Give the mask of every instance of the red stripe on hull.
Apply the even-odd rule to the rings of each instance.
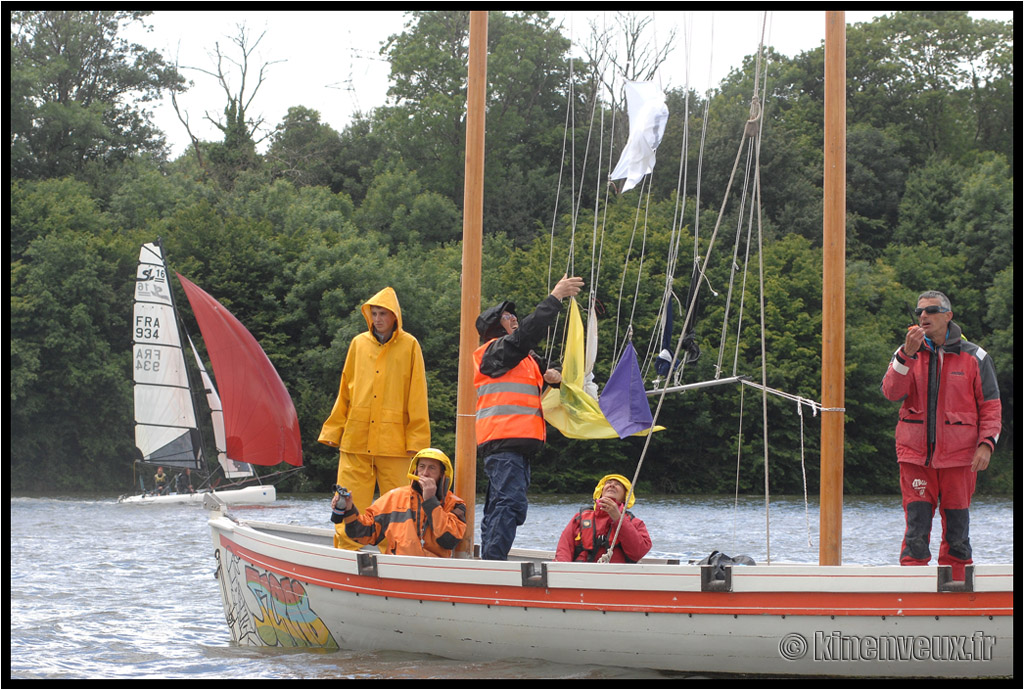
[[[224,548],[254,566],[313,585],[375,596],[493,606],[537,607],[582,610],[713,615],[876,616],[1009,616],[1013,614],[1013,592],[906,592],[684,592],[676,591],[548,588],[439,582],[360,576],[302,565],[267,556],[241,546],[222,533],[219,541]],[[484,568],[458,567],[462,572]]]

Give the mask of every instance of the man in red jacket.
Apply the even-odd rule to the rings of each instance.
[[[901,565],[927,565],[931,556],[928,545],[934,511],[941,500],[942,538],[938,559],[939,565],[952,565],[953,580],[964,580],[965,565],[972,563],[969,535],[969,508],[978,472],[987,468],[1001,429],[1001,405],[993,362],[983,349],[963,338],[960,326],[953,322],[949,299],[938,291],[922,292],[916,310],[919,324],[909,327],[904,343],[894,354],[881,386],[887,400],[902,401],[895,436],[906,525],[900,558]]]

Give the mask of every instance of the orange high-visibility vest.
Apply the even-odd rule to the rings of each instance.
[[[512,369],[497,379],[481,374],[480,367],[484,353],[493,340],[479,347],[474,353],[475,374],[474,383],[477,393],[476,418],[476,439],[478,446],[493,440],[518,438],[535,439],[543,442],[546,438],[546,430],[541,403],[541,393],[544,381],[540,369],[531,356],[527,356]]]

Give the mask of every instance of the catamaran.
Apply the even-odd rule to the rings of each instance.
[[[223,402],[191,339],[183,335],[161,243],[145,243],[140,250],[133,313],[133,360],[135,439],[141,458],[134,467],[157,467],[179,472],[168,478],[164,487],[146,487],[144,476],[138,476],[141,492],[120,497],[122,503],[201,503],[205,494],[212,493],[227,504],[267,504],[276,501],[276,487],[266,481],[282,476],[257,477],[253,465],[272,466],[283,462],[301,468],[302,458],[297,417],[289,394],[269,359],[243,325],[211,296],[182,276],[178,276],[197,319],[220,386],[226,397]],[[201,429],[193,393],[204,390],[210,415],[223,487],[200,478],[208,472]],[[192,355],[198,377],[188,368],[185,341]],[[196,471],[194,478],[184,473]]]

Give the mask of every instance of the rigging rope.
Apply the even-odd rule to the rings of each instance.
[[[687,362],[687,357],[679,358],[684,339],[694,320],[701,282],[715,295],[706,271],[722,222],[744,147],[747,151],[743,186],[738,210],[736,234],[715,379],[720,378],[736,274],[739,269],[738,257],[744,214],[748,218],[733,366],[734,378],[738,367],[739,347],[753,229],[756,218],[761,338],[761,384],[740,378],[742,383],[761,390],[767,561],[771,562],[770,535],[770,498],[767,399],[769,393],[796,400],[800,419],[801,461],[804,477],[805,515],[807,511],[807,495],[802,407],[807,404],[815,415],[821,404],[767,387],[767,371],[764,278],[764,262],[760,175],[760,149],[764,108],[767,89],[761,90],[762,71],[767,85],[767,62],[763,57],[768,17],[766,12],[756,61],[754,85],[748,116],[703,262],[700,255],[700,196],[703,157],[707,140],[708,115],[711,97],[710,79],[704,107],[696,180],[693,261],[691,289],[686,301],[685,316],[672,361],[677,367],[666,375],[660,391],[652,425],[656,425],[671,380],[680,381]],[[617,361],[632,335],[646,252],[648,219],[653,188],[651,174],[642,181],[620,285],[613,345],[613,361]],[[563,150],[549,250],[548,287],[551,287],[557,210],[565,163],[564,148],[569,140],[568,129],[572,126],[571,183],[571,227],[566,273],[571,273],[575,254],[575,234],[582,203],[586,168],[599,99],[595,92],[583,160],[584,170],[577,190],[575,156],[575,98],[572,67],[570,59],[570,81]],[[666,263],[666,276],[660,314],[673,307],[673,301],[682,306],[672,287],[677,267],[689,174],[689,74],[687,68],[683,131],[675,204]],[[597,229],[601,193],[595,195],[591,256],[591,282],[588,303],[589,319],[594,317],[597,289],[608,211],[608,200],[611,184],[607,184],[599,242]],[[641,203],[644,211],[636,284],[623,343],[619,341],[625,283],[640,221]],[[646,361],[649,369],[654,346],[668,327],[663,320],[653,334]],[[648,433],[631,483],[636,484],[653,435]],[[598,170],[603,162],[604,108],[602,109],[598,154]],[[622,523],[621,517],[608,550],[601,560],[607,562],[617,542]],[[737,443],[736,503],[738,507],[739,469],[743,443]],[[741,387],[740,432],[742,436],[744,394]],[[615,116],[613,112],[611,137],[614,141]],[[609,154],[609,175],[614,160]]]

